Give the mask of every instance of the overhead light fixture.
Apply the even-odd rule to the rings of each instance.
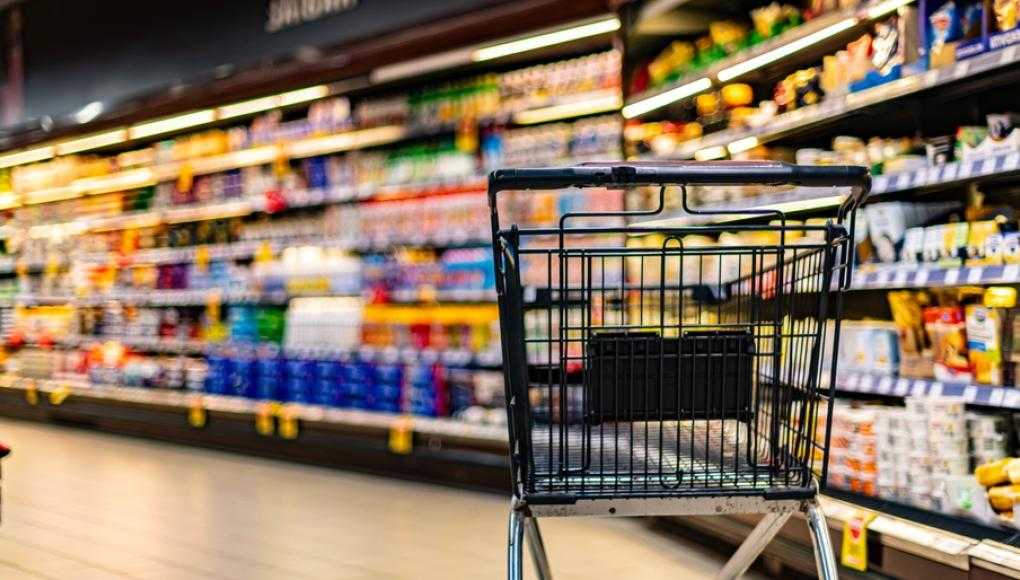
[[[149,168],[141,168],[90,178],[78,179],[72,185],[72,189],[79,193],[96,194],[115,192],[135,189],[156,184],[154,172]]]
[[[514,121],[519,124],[533,124],[618,110],[622,104],[622,96],[618,93],[578,101],[565,103],[534,109],[522,111],[514,114]]]
[[[696,151],[694,155],[695,160],[702,161],[721,159],[727,155],[727,148],[723,146],[713,146]]]
[[[212,109],[207,109],[158,120],[132,125],[129,130],[129,138],[134,139],[141,139],[210,123],[216,120],[216,112]]]
[[[56,154],[61,155],[66,155],[99,148],[123,143],[127,140],[128,134],[127,129],[118,129],[106,132],[69,140],[61,142],[56,145]]]
[[[389,65],[382,66],[372,70],[369,77],[370,83],[377,84],[419,76],[426,73],[447,69],[468,64],[473,61],[473,49],[467,49],[448,51]]]
[[[866,15],[868,19],[873,20],[880,18],[900,8],[913,2],[915,0],[886,0],[868,9]]]
[[[31,205],[59,201],[80,197],[80,194],[71,187],[67,186],[63,186],[32,191],[24,193],[24,204]]]
[[[193,172],[197,174],[206,174],[271,163],[278,158],[281,149],[276,145],[268,145],[259,147],[245,149],[205,158],[198,158],[191,162]]]
[[[216,109],[216,117],[221,120],[243,116],[311,101],[329,96],[330,90],[327,85],[319,85],[269,96],[239,102],[221,106]]]
[[[277,96],[269,96],[231,104],[218,107],[216,111],[218,119],[226,119],[253,114],[277,108],[279,100]]]
[[[6,210],[15,208],[20,206],[20,196],[12,191],[0,192],[0,210]],[[6,236],[0,236],[1,238]]]
[[[247,201],[235,201],[195,207],[182,207],[165,211],[161,220],[168,223],[178,223],[216,219],[222,219],[247,216],[253,212],[252,204]]]
[[[722,70],[717,75],[717,79],[721,82],[726,82],[772,63],[793,54],[853,27],[859,22],[856,18],[849,17],[791,42]]]
[[[660,108],[690,96],[709,90],[713,86],[711,81],[707,76],[658,94],[629,104],[623,107],[622,112],[624,117],[630,119]]]
[[[55,150],[53,146],[46,146],[19,151],[0,156],[0,168],[12,167],[12,166],[37,162],[46,160],[51,158],[55,155]]]
[[[75,115],[76,121],[80,124],[84,124],[90,122],[99,116],[104,111],[104,106],[102,102],[97,101],[93,101],[81,108]]]
[[[278,97],[281,107],[284,107],[324,98],[330,95],[330,88],[326,85],[318,85],[281,93]]]
[[[288,156],[300,158],[322,155],[359,148],[387,144],[403,139],[407,134],[406,129],[401,126],[383,126],[374,128],[345,132],[319,138],[299,140],[287,145],[285,151]]]
[[[561,29],[538,34],[519,39],[483,47],[475,50],[471,56],[472,60],[476,62],[485,61],[565,43],[618,30],[621,26],[621,22],[616,16],[598,20]]]
[[[759,145],[759,141],[756,136],[752,136],[733,141],[726,146],[730,154],[736,154],[753,149]]]

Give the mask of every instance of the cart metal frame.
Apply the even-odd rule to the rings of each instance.
[[[608,517],[763,514],[763,518],[716,577],[737,578],[746,571],[795,511],[806,514],[820,578],[838,579],[829,533],[815,495],[827,476],[829,432],[843,295],[852,277],[855,212],[867,197],[871,182],[866,168],[800,166],[774,162],[678,162],[665,164],[595,163],[570,167],[496,170],[489,176],[489,198],[503,350],[513,489],[508,532],[508,579],[522,580],[525,537],[540,579],[552,578],[537,518],[593,516]],[[683,209],[690,214],[704,214],[686,203],[688,185],[754,185],[846,188],[848,193],[835,218],[822,225],[793,224],[778,210],[723,210],[712,214],[755,214],[768,224],[670,226],[634,224],[568,227],[568,221],[650,217],[663,213],[666,187],[681,187]],[[648,211],[565,212],[555,228],[500,227],[500,191],[659,186],[658,207]],[[763,231],[777,240],[770,244],[710,248],[684,247],[684,235],[716,235],[730,231]],[[629,243],[592,241],[614,236],[663,236],[660,247],[634,249]],[[535,278],[534,265],[545,302],[537,307],[526,302],[524,276]],[[828,387],[818,384],[822,371],[831,373]],[[826,421],[819,421],[818,407],[828,407]]]

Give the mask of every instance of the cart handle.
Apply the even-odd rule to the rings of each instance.
[[[858,208],[866,199],[870,190],[870,175],[867,168],[859,166],[810,166],[771,161],[678,161],[674,162],[598,162],[565,167],[498,169],[489,175],[489,190],[490,206],[495,209],[496,193],[506,190],[544,190],[574,187],[627,187],[641,185],[720,185],[746,184],[781,185],[787,184],[820,187],[851,187],[852,191],[840,207],[839,216],[844,218]]]

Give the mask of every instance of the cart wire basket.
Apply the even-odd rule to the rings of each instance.
[[[870,178],[865,167],[799,166],[775,162],[678,162],[669,164],[597,163],[571,167],[497,170],[489,176],[489,192],[505,378],[513,491],[509,536],[509,579],[523,579],[522,546],[526,534],[539,576],[552,577],[535,518],[549,516],[620,516],[767,513],[718,576],[731,579],[744,573],[793,512],[805,512],[812,533],[820,578],[837,578],[828,532],[814,496],[826,478],[831,410],[843,292],[851,280],[855,212],[869,192]],[[658,190],[658,205],[650,211],[565,212],[556,227],[526,228],[500,225],[500,192],[573,188],[625,188],[651,185]],[[792,221],[775,208],[702,212],[688,205],[688,188],[751,185],[837,188],[847,194],[834,219],[810,225]],[[679,190],[686,219],[662,219],[667,190]],[[831,373],[827,388],[818,383],[824,371]],[[715,243],[691,243],[692,235]]]

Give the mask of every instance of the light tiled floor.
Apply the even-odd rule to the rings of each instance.
[[[471,579],[504,577],[506,501],[503,497],[440,487],[30,423],[0,420],[0,439],[15,449],[3,465],[3,522],[0,528],[0,579],[32,578],[89,580],[128,579]],[[651,532],[634,520],[543,520],[543,528],[556,580],[612,578],[664,579],[709,577],[721,562],[712,554]]]

